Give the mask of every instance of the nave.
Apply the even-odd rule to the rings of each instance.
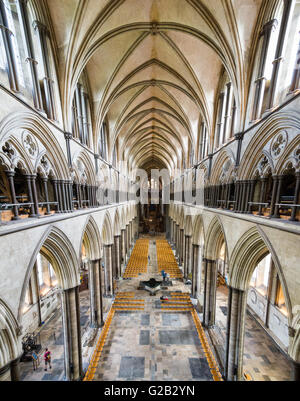
[[[95,360],[91,364],[84,380],[105,381],[141,380],[152,381],[164,380],[169,381],[213,381],[223,380],[207,339],[203,331],[198,315],[194,316],[194,310],[189,296],[190,288],[179,281],[172,281],[173,285],[165,291],[159,291],[156,296],[151,296],[144,290],[137,290],[140,281],[146,281],[152,278],[161,280],[161,274],[158,270],[157,259],[167,252],[157,253],[156,243],[166,242],[157,237],[156,239],[140,240],[149,242],[149,265],[146,273],[140,273],[137,277],[119,282],[117,294],[112,309],[113,316],[106,334],[105,342],[100,340],[95,351]],[[148,259],[148,247],[144,246],[140,257]],[[168,297],[168,301],[161,302],[160,298],[162,294]],[[131,258],[136,257],[134,248]]]

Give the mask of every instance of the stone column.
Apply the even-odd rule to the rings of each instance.
[[[18,358],[10,362],[10,367],[11,381],[20,381],[20,371],[19,366],[20,358]]]
[[[95,301],[95,274],[94,272],[95,268],[94,263],[91,262],[93,261],[89,261],[88,266],[88,283],[90,302],[90,326],[92,327],[96,327],[95,310],[96,312]]]
[[[260,203],[259,207],[259,211],[258,215],[260,216],[263,215],[262,208],[264,207],[261,204],[264,202],[266,194],[265,192],[267,180],[268,179],[264,177],[262,178],[261,179],[261,184],[260,199],[259,203]]]
[[[10,366],[10,363],[9,363],[4,366],[0,368],[0,382],[11,381],[12,381]]]
[[[199,254],[200,246],[195,244],[192,244],[192,292],[191,290],[193,299],[194,298],[197,298],[197,294],[198,290],[197,286],[198,284],[198,280],[199,260]]]
[[[246,305],[246,301],[245,292],[241,290],[229,287],[228,305],[227,326],[225,350],[224,376],[227,381],[232,381],[241,379],[242,375],[243,351],[244,321]]]
[[[180,240],[179,251],[180,259],[179,263],[181,267],[182,266],[184,257],[184,230],[182,229],[180,229]]]
[[[293,360],[291,360],[292,369],[291,376],[291,381],[300,381],[300,362],[297,362]]]
[[[129,232],[129,224],[127,224],[126,227],[126,254],[128,258],[130,247]]]
[[[276,205],[276,204],[280,204],[280,200],[281,194],[282,184],[284,177],[285,176],[278,176],[278,184],[276,198],[275,208],[274,214],[273,217],[276,218],[280,218],[279,211],[279,206]]]
[[[37,176],[35,175],[31,175],[31,180],[33,196],[35,212],[37,217],[40,216],[39,209],[39,201],[36,186],[36,180]]]
[[[296,184],[295,188],[294,199],[293,201],[294,205],[298,204],[299,195],[300,189],[300,174],[298,171],[296,174]],[[296,219],[296,217],[297,207],[292,207],[292,211],[290,221],[295,221]]]
[[[176,224],[175,235],[175,241],[176,257],[180,256],[179,255],[179,224]]]
[[[58,191],[58,180],[54,179],[52,180],[54,191],[55,202],[57,202],[56,209],[56,213],[61,213],[60,206],[59,196]]]
[[[250,182],[250,191],[249,200],[247,211],[248,209],[248,214],[252,214],[252,205],[250,204],[249,203],[253,202],[255,188],[256,182],[255,178],[254,180],[253,178]]]
[[[205,267],[205,273],[204,296],[204,304],[203,323],[205,327],[212,327],[215,323],[215,315],[216,293],[216,282],[217,280],[216,263],[214,260],[204,259]]]
[[[20,381],[20,374],[19,367],[20,357],[16,359],[12,361],[11,361],[4,366],[0,368],[0,382],[9,381]]]
[[[274,175],[273,178],[273,182],[272,195],[270,209],[270,216],[273,217],[275,212],[275,207],[277,191],[278,183],[278,176]]]
[[[185,242],[185,249],[186,261],[186,265],[184,266],[185,274],[185,278],[187,279],[190,272],[191,274],[192,270],[192,264],[191,266],[192,258],[192,251],[191,236],[185,236],[186,241]]]
[[[131,221],[129,226],[130,230],[129,233],[130,231],[130,245],[133,245],[133,239],[134,241],[133,234],[133,221]]]
[[[118,279],[120,278],[121,274],[121,268],[120,249],[120,244],[121,242],[120,237],[121,239],[120,235],[118,235],[114,237],[114,246],[115,258],[114,256],[115,264],[115,278]]]
[[[28,193],[28,194],[29,203],[33,203],[32,204],[31,208],[30,206],[31,212],[29,217],[33,218],[36,217],[35,209],[34,204],[33,196],[32,192],[31,179],[31,175],[27,174],[25,176],[24,174],[27,183]]]
[[[176,238],[176,225],[175,221],[172,221],[172,243],[175,244]]]
[[[9,184],[11,197],[13,205],[18,203],[16,197],[14,182],[15,171],[5,171]],[[18,220],[19,218],[19,211],[17,206],[15,206],[14,205],[13,210],[14,215],[13,220]]]
[[[121,231],[121,256],[123,264],[125,265],[126,261],[126,245],[125,241],[126,235],[126,231],[127,230],[123,229]]]
[[[79,287],[74,288],[61,291],[62,315],[63,324],[64,342],[65,375],[67,380],[71,380],[76,381],[82,379],[82,351],[81,340],[80,321],[79,298]]]
[[[49,203],[48,189],[47,185],[48,181],[48,178],[46,177],[42,177],[42,181],[44,186],[44,190],[46,202],[47,203],[46,207],[47,211],[46,213],[47,215],[51,215],[50,206],[48,203]]]
[[[110,245],[104,245],[105,263],[105,296],[108,297],[112,297],[114,293],[113,285],[112,268],[112,250],[113,244],[108,244]]]
[[[103,322],[103,310],[102,289],[101,266],[101,259],[97,259],[99,260],[94,260],[90,262],[91,266],[91,269],[93,273],[94,286],[94,297],[92,298],[94,303],[94,307],[93,308],[94,312],[93,321],[93,327],[102,327],[104,323]]]

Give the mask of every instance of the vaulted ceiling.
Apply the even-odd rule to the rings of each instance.
[[[259,32],[262,17],[276,0],[97,0],[41,0],[58,49],[57,54],[65,125],[70,124],[70,102],[77,82],[83,71],[87,74],[93,101],[94,128],[95,144],[102,122],[106,119],[109,131],[109,157],[117,144],[118,160],[126,160],[131,168],[167,168],[171,170],[183,167],[183,160],[188,160],[189,150],[197,148],[201,121],[205,122],[211,137],[213,135],[216,116],[216,105],[221,76],[226,70],[233,85],[241,125],[244,117],[248,89],[246,84],[253,59],[253,43]]]

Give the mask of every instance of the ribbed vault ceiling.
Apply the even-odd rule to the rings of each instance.
[[[259,16],[268,2],[261,0],[106,0],[42,0],[59,50],[58,54],[63,98],[65,123],[70,121],[70,106],[68,99],[73,96],[75,86],[82,72],[86,71],[94,104],[94,131],[96,136],[105,118],[108,123],[110,158],[115,145],[117,145],[119,160],[127,160],[130,167],[150,168],[182,168],[182,162],[188,158],[188,152],[197,146],[201,122],[205,121],[211,136],[215,125],[216,101],[222,71],[226,70],[233,84],[241,122],[245,108],[244,100],[246,96],[245,80],[251,60],[252,43],[260,25]]]

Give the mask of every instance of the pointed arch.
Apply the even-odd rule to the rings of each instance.
[[[191,236],[193,232],[193,225],[192,218],[189,214],[188,216],[186,216],[184,223],[184,229],[185,235]]]
[[[114,217],[113,234],[115,236],[120,235],[121,233],[120,217],[119,212],[117,209]]]
[[[89,216],[87,219],[83,230],[81,239],[80,244],[79,254],[81,260],[81,247],[83,242],[85,243],[86,251],[88,256],[90,260],[95,260],[100,259],[101,255],[100,248],[101,250],[101,238],[99,230],[97,225],[93,217]]]
[[[192,243],[196,245],[204,245],[205,241],[205,237],[203,221],[202,217],[200,214],[195,218],[192,231],[193,233],[192,239]]]
[[[106,213],[104,219],[101,233],[102,243],[106,245],[109,245],[113,243],[113,236],[112,229],[113,227],[109,213]]]
[[[20,330],[19,326],[17,321],[8,307],[0,298],[0,368],[5,366],[11,361],[19,357],[21,353],[21,347],[20,343],[18,339],[18,334]]]
[[[26,292],[34,265],[35,265],[38,254],[41,253],[51,264],[57,277],[59,285],[64,290],[78,286],[80,284],[79,267],[78,260],[74,249],[70,241],[62,231],[55,227],[49,226],[35,249],[26,272],[25,278],[22,289],[18,312],[18,321],[21,322],[23,316],[22,312],[24,304]]]
[[[221,246],[223,240],[225,242],[226,250],[228,256],[228,250],[227,241],[222,223],[219,217],[217,216],[215,217],[214,217],[210,224],[206,235],[205,250],[205,258],[213,260],[215,260],[219,257],[217,253]]]
[[[243,235],[237,243],[232,253],[230,260],[230,268],[228,280],[230,285],[233,287],[244,291],[248,289],[252,275],[256,267],[261,260],[270,253],[281,282],[284,294],[288,315],[289,323],[291,323],[292,309],[287,285],[280,262],[269,240],[263,230],[258,226],[250,229]]]

